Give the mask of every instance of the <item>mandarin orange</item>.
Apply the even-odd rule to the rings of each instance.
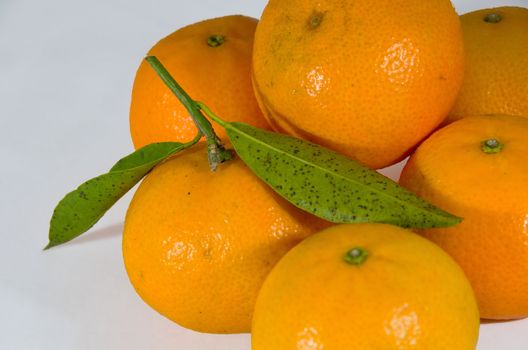
[[[440,248],[410,231],[394,226],[379,224],[355,224],[334,226],[307,238],[284,256],[268,275],[258,296],[253,323],[252,350],[284,350],[295,349],[312,350],[357,348],[362,349],[434,349],[467,350],[475,349],[479,328],[478,308],[470,284],[459,266]]]
[[[528,231],[528,163],[525,158],[528,153],[528,118],[513,116],[482,116],[463,118],[436,132],[420,146],[407,163],[401,175],[400,184],[439,207],[464,218],[462,223],[454,227],[424,230],[419,232],[448,252],[462,267],[474,288],[483,318],[498,319],[522,318],[528,316]]]
[[[490,9],[485,9],[461,15],[461,20],[464,37],[466,60],[465,76],[462,88],[453,109],[446,122],[451,122],[464,116],[498,114],[528,116],[528,9],[517,7],[501,7]]]
[[[258,21],[253,18],[237,15],[206,20],[181,28],[158,42],[148,53],[157,57],[167,69],[192,97],[205,103],[228,121],[239,121],[263,128],[269,128],[255,100],[250,77],[250,67],[254,33]],[[130,130],[132,139],[136,149],[153,142],[174,141],[185,142],[190,140],[196,135],[197,130],[187,111],[159,78],[147,62],[143,61],[137,71],[133,87],[130,110]],[[225,136],[225,132],[220,127],[216,131],[221,139]]]
[[[419,142],[441,123],[452,107],[462,82],[464,65],[462,36],[459,18],[449,0],[420,0],[400,1],[378,0],[336,1],[294,0],[290,1],[270,0],[265,9],[256,30],[253,57],[253,83],[264,114],[276,130],[297,136],[328,147],[352,157],[373,168],[385,167],[401,159]]]
[[[258,291],[266,275],[282,255],[304,238],[329,224],[295,207],[276,194],[250,171],[241,160],[237,158],[222,164],[214,174],[209,168],[203,142],[155,168],[140,185],[133,198],[126,215],[122,246],[125,265],[130,281],[142,299],[161,314],[183,326],[197,331],[213,333],[228,333],[249,332],[254,305]]]

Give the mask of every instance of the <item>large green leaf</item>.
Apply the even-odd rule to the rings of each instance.
[[[393,224],[404,227],[425,228],[451,226],[462,220],[424,201],[386,177],[340,154],[306,141],[288,136],[258,129],[243,123],[235,122],[229,123],[223,122],[230,140],[240,158],[252,169],[254,173],[267,183],[278,193],[296,206],[327,220],[338,223],[372,222]]]

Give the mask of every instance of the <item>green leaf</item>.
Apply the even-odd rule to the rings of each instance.
[[[393,224],[404,227],[425,228],[450,226],[459,223],[461,219],[437,208],[421,199],[384,176],[340,154],[306,141],[288,136],[258,129],[243,123],[235,122],[230,123],[222,122],[230,140],[240,158],[252,169],[255,174],[268,184],[278,193],[296,206],[331,222],[344,223],[372,222]]]
[[[198,137],[186,144],[169,142],[150,144],[123,158],[114,165],[109,172],[89,180],[82,184],[75,190],[69,193],[59,202],[54,211],[50,222],[49,243],[45,248],[45,250],[69,241],[85,232],[95,224],[104,214],[116,202],[133,187],[155,166],[170,156],[190,146],[198,141]]]

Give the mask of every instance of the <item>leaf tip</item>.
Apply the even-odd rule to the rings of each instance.
[[[453,215],[452,214],[451,221],[452,221],[450,225],[450,226],[454,226],[461,223],[462,221],[463,223],[464,218],[462,217],[457,216]]]
[[[463,218],[452,214],[448,212],[442,212],[444,213],[443,218],[444,219],[431,227],[429,228],[446,228],[455,226],[459,224],[463,221]]]
[[[48,244],[43,248],[43,251],[46,251],[60,244],[59,242],[55,242],[50,240]]]

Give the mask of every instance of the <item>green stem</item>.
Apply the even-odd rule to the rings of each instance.
[[[226,128],[230,125],[229,124],[213,113],[204,103],[197,101],[195,102],[199,109],[200,109],[210,118],[218,124],[223,127]]]
[[[231,159],[231,153],[225,149],[221,141],[215,133],[210,122],[203,116],[197,104],[183,89],[155,56],[148,56],[145,59],[150,65],[166,85],[175,95],[187,110],[195,124],[201,134],[205,136],[207,145],[209,163],[212,171],[215,171],[219,164],[227,160]]]
[[[189,148],[197,143],[203,136],[203,135],[199,130],[198,132],[194,138],[190,141],[183,144],[183,147],[184,149]]]

